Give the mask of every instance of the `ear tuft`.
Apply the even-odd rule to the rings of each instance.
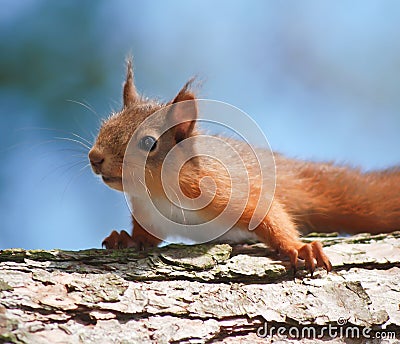
[[[193,100],[195,99],[195,95],[194,94],[191,90],[191,88],[193,84],[196,79],[195,77],[190,78],[181,89],[177,95],[171,102],[171,104],[177,103],[183,101],[189,100]]]
[[[137,101],[139,97],[137,93],[136,88],[134,84],[133,75],[132,59],[130,56],[127,61],[127,69],[126,80],[124,84],[123,91],[123,102],[124,108],[125,108],[131,105]]]

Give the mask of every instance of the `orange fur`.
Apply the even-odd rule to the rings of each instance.
[[[330,271],[331,265],[319,242],[305,244],[300,241],[298,229],[303,232],[318,231],[345,231],[349,233],[367,232],[376,233],[400,229],[400,168],[380,172],[362,173],[358,170],[331,164],[302,162],[276,155],[277,177],[275,196],[270,209],[254,232],[258,239],[280,252],[288,256],[295,270],[298,258],[304,259],[307,269],[313,272],[316,265]],[[123,93],[124,107],[120,113],[115,114],[104,122],[95,144],[89,154],[90,159],[94,172],[101,175],[105,183],[122,192],[122,163],[126,147],[134,131],[148,116],[168,105],[195,99],[194,95],[189,89],[191,81],[186,84],[171,102],[164,104],[142,98],[137,93],[133,81],[133,75],[130,61]],[[179,184],[184,194],[190,198],[197,198],[201,192],[199,182],[205,176],[212,178],[216,184],[216,191],[211,203],[198,212],[203,219],[213,218],[226,208],[232,190],[231,179],[228,173],[219,163],[207,158],[197,158],[187,162],[179,173]],[[161,183],[161,166],[163,158],[176,143],[188,137],[196,136],[195,118],[190,117],[159,138],[158,146],[154,153],[150,153],[146,169],[151,184],[146,185],[153,198],[166,199]],[[134,229],[131,237],[125,232],[118,233],[114,231],[103,243],[107,248],[130,247],[144,248],[157,245],[160,241],[140,226],[133,216]],[[250,197],[236,226],[246,232],[261,193],[260,187],[262,182],[258,168],[244,158],[250,185]],[[165,121],[180,122],[185,115],[178,107],[167,114]],[[246,147],[236,142],[232,141],[243,157],[247,157]],[[247,188],[243,184],[243,196],[247,195]]]
[[[400,167],[378,172],[361,173],[359,170],[346,167],[342,167],[327,163],[317,163],[303,162],[285,158],[278,155],[276,159],[277,169],[277,185],[275,197],[288,206],[287,210],[292,216],[303,233],[312,231],[329,232],[334,231],[350,233],[358,233],[363,232],[376,233],[389,232],[400,229]]]

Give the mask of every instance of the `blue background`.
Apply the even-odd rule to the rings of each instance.
[[[130,53],[134,54],[136,85],[145,95],[170,100],[188,78],[196,74],[204,81],[200,96],[227,102],[240,108],[253,117],[265,132],[273,149],[292,157],[321,161],[333,160],[368,170],[387,167],[400,163],[400,2],[396,1],[188,1],[76,1],[0,0],[0,162],[0,249],[9,247],[78,249],[100,246],[101,241],[113,229],[130,229],[130,216],[123,194],[109,189],[93,176],[87,162],[85,146],[60,138],[76,139],[73,133],[92,141],[102,118],[121,107],[121,87],[125,72],[124,59]]]

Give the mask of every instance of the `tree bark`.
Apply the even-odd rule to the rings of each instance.
[[[385,235],[371,235],[365,234],[349,237],[320,237],[335,270],[328,274],[323,270],[317,270],[312,278],[305,270],[300,269],[295,277],[287,270],[289,263],[261,244],[246,245],[210,244],[194,246],[172,245],[147,252],[136,252],[128,249],[111,251],[97,249],[78,251],[9,249],[0,252],[0,343],[253,343],[290,342],[295,339],[302,343],[379,343],[400,341],[400,231]],[[304,241],[316,239],[308,236]]]

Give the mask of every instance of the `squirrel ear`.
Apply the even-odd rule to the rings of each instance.
[[[197,117],[197,105],[195,96],[189,89],[194,80],[194,77],[187,82],[177,95],[168,105],[172,105],[171,109],[167,112],[167,121],[174,126],[172,130],[174,130],[175,135],[175,139],[177,143],[187,138],[192,134],[195,124]]]
[[[123,102],[124,108],[125,108],[131,105],[137,101],[138,97],[137,91],[133,81],[133,75],[132,60],[130,57],[127,62],[127,69],[126,80],[124,84],[123,91]]]

